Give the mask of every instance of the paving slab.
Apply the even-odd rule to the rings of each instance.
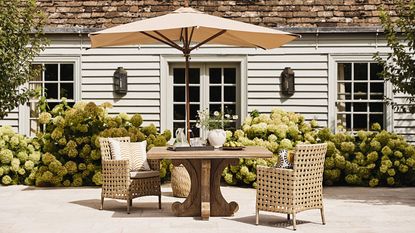
[[[100,188],[93,187],[71,188],[39,188],[23,186],[0,186],[0,233],[98,233],[167,232],[171,233],[202,232],[236,232],[240,233],[249,232],[292,232],[292,224],[286,221],[285,215],[267,212],[261,212],[260,219],[260,225],[255,225],[255,189],[224,186],[222,190],[225,199],[229,201],[235,201],[239,203],[239,210],[233,217],[211,217],[209,221],[203,221],[197,218],[189,217],[175,217],[171,209],[171,204],[176,201],[184,201],[184,198],[176,198],[172,196],[170,184],[163,184],[162,210],[158,209],[157,197],[145,197],[134,199],[131,215],[126,213],[126,202],[112,199],[106,199],[103,210],[99,211],[100,201]],[[343,187],[325,187],[324,192],[324,198],[325,210],[327,225],[321,225],[320,214],[318,210],[310,210],[298,214],[298,227],[297,232],[312,232],[331,233],[335,232],[354,233],[405,233],[414,232],[415,212],[415,188],[375,188]]]

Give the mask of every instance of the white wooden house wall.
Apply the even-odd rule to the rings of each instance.
[[[370,61],[373,54],[378,51],[385,54],[388,50],[384,40],[379,39],[375,33],[362,33],[350,34],[306,34],[300,39],[277,49],[264,51],[259,49],[233,48],[224,46],[205,46],[195,51],[194,56],[198,58],[221,57],[237,57],[246,60],[244,71],[247,78],[245,90],[246,95],[241,97],[241,103],[248,112],[256,109],[261,112],[268,112],[275,107],[304,114],[307,120],[317,119],[321,126],[334,127],[334,104],[336,75],[333,71],[337,57],[347,58],[351,61],[364,59]],[[71,58],[78,59],[80,63],[80,92],[77,100],[93,101],[99,104],[107,101],[113,103],[114,108],[110,110],[111,115],[121,112],[142,114],[146,124],[153,123],[159,127],[163,127],[162,121],[163,101],[161,92],[163,73],[162,62],[165,56],[180,56],[179,52],[174,49],[163,46],[122,47],[86,50],[89,46],[89,40],[85,35],[55,34],[49,36],[52,42],[50,46],[43,52],[39,59],[46,58]],[[394,113],[390,119],[393,123],[389,129],[407,136],[409,140],[415,141],[415,122],[413,114]],[[294,70],[296,77],[295,95],[288,98],[282,98],[280,92],[280,74],[284,67],[290,67]],[[112,77],[115,69],[120,66],[124,67],[128,72],[128,93],[121,98],[117,98],[113,93]],[[11,125],[20,131],[19,126],[19,111],[13,111],[5,120],[0,121],[0,125]],[[402,95],[397,95],[398,100],[402,99]]]

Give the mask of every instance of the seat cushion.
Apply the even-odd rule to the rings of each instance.
[[[148,171],[131,171],[130,174],[130,178],[134,179],[134,178],[138,179],[140,178],[144,178],[159,177],[160,175],[159,171],[150,170]]]
[[[130,160],[130,155],[128,154],[122,153],[121,148],[120,141],[114,138],[109,138],[108,140],[110,147],[112,159],[117,160]]]
[[[120,142],[121,152],[121,153],[124,157],[125,155],[129,158],[130,164],[130,169],[131,171],[136,170],[136,171],[143,170],[151,170],[147,161],[146,150],[146,141],[142,141],[144,142],[136,142],[132,143],[128,142]]]

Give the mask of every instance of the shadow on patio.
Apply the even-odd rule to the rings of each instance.
[[[273,215],[268,213],[262,212],[260,212],[260,218],[259,225],[261,226],[265,226],[275,228],[285,228],[288,230],[292,231],[292,220],[288,221],[287,220],[283,215],[279,215],[277,214]],[[255,215],[250,215],[252,216],[248,216],[236,218],[225,218],[229,220],[247,224],[251,225],[255,225]],[[304,221],[300,219],[297,219],[297,225],[306,224],[306,223],[319,224],[321,225],[321,223],[316,223],[308,221]]]

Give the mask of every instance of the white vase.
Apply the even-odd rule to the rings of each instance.
[[[214,129],[209,131],[208,138],[209,143],[216,148],[218,148],[222,146],[226,141],[226,132],[222,129]]]

